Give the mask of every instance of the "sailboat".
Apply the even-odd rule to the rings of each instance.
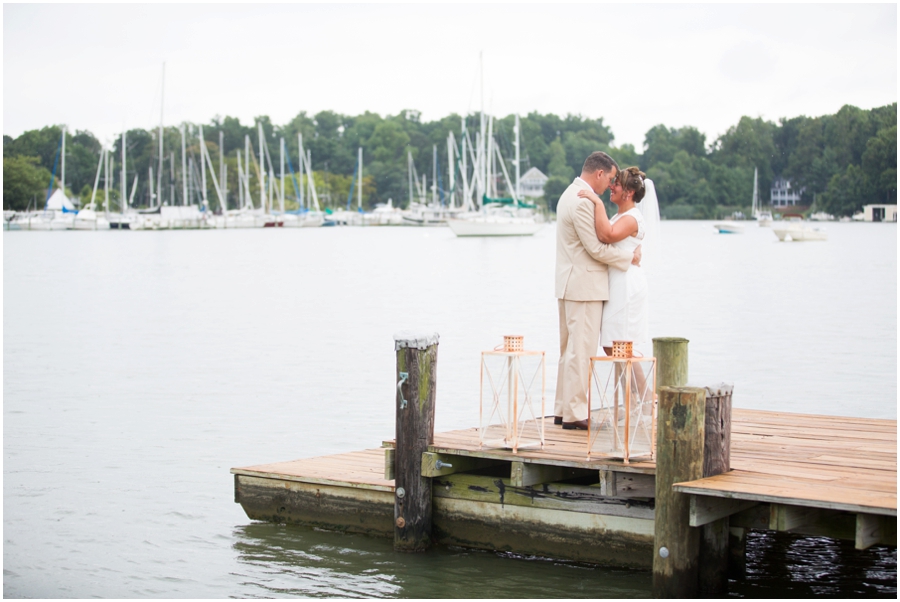
[[[72,203],[65,194],[65,147],[66,127],[63,126],[60,142],[58,147],[44,209],[18,214],[8,223],[8,229],[15,230],[63,230],[72,229],[77,211]],[[59,180],[59,188],[54,190],[54,184],[56,180],[56,169],[60,162],[61,157],[61,174]]]
[[[106,148],[101,148],[99,161],[92,191],[90,204],[85,208],[81,209],[75,216],[74,227],[75,230],[106,230],[110,229],[109,221],[102,215],[96,212],[95,200],[101,172],[105,164],[106,152]]]
[[[754,183],[752,201],[751,214],[753,219],[757,220],[760,227],[771,227],[774,221],[771,211],[765,210],[760,210],[759,196],[758,191],[758,168],[754,168]]]
[[[307,170],[308,176],[308,181],[304,187],[303,180],[305,157],[302,139],[302,134],[298,134],[298,143],[299,159],[298,168],[299,172],[295,174],[290,155],[282,141],[283,152],[286,157],[295,192],[298,208],[292,211],[283,211],[282,219],[285,227],[318,227],[323,225],[324,219],[322,212],[320,211],[311,169]],[[309,205],[316,208],[312,210],[306,206],[305,199],[309,199]],[[284,161],[282,159],[282,174]],[[282,182],[284,181],[284,176],[282,175]]]
[[[358,158],[351,181],[351,185],[348,194],[346,208],[335,209],[329,217],[337,225],[343,225],[358,226],[367,225],[371,217],[362,210],[362,183],[363,159],[362,148],[358,147]],[[355,190],[357,193],[357,207],[355,211],[351,210],[351,204]]]
[[[516,185],[513,187],[502,156],[492,134],[493,118],[487,119],[487,150],[476,159],[476,172],[475,181],[484,187],[481,196],[481,207],[479,211],[470,213],[455,219],[448,219],[447,223],[457,237],[479,236],[527,236],[535,234],[545,225],[542,216],[535,212],[536,207],[521,200],[520,190],[519,157],[519,140],[520,124],[518,114],[515,120],[515,153]],[[492,167],[494,155],[499,162],[507,188],[512,193],[510,198],[489,197],[490,184],[494,182]],[[486,121],[482,118],[482,128]]]
[[[409,202],[408,209],[400,215],[405,225],[426,226],[442,226],[448,224],[448,219],[458,216],[463,210],[453,205],[452,194],[446,200],[437,155],[437,146],[433,145],[431,200],[428,200],[428,188],[426,182],[426,175],[422,174],[421,185],[410,151],[408,155]],[[452,173],[452,147],[448,147],[450,168]]]

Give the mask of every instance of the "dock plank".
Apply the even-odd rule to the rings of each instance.
[[[897,421],[750,410],[735,408],[732,418],[731,472],[709,478],[675,485],[682,491],[705,495],[838,509],[896,516],[897,466]],[[552,417],[544,419],[545,445],[543,450],[522,448],[514,455],[510,449],[481,447],[477,427],[436,433],[430,452],[579,468],[655,474],[655,462],[636,457],[627,466],[619,459],[594,456],[587,461],[587,435],[584,431],[564,430],[553,424]],[[329,484],[342,483],[346,486],[393,491],[393,481],[384,479],[384,447],[368,450],[233,469],[232,473],[304,482]]]

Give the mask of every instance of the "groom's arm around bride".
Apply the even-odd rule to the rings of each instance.
[[[599,195],[603,193],[615,178],[618,169],[614,160],[605,153],[595,152],[586,159],[581,176],[576,178],[561,196],[557,208],[557,228],[555,290],[558,301],[560,336],[560,357],[555,402],[556,423],[561,422],[565,429],[587,429],[587,391],[590,357],[596,355],[602,318],[603,301],[608,299],[608,266],[625,271],[636,257],[633,253],[599,242],[594,225],[594,204],[588,199],[578,197],[579,189],[591,189]]]

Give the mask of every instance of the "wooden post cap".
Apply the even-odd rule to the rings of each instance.
[[[424,350],[433,345],[439,344],[439,333],[427,330],[417,330],[407,329],[396,332],[393,336],[395,343],[395,352],[403,348],[408,348]]]

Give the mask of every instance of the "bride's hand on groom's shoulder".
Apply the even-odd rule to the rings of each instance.
[[[577,193],[578,196],[582,198],[587,198],[597,204],[603,204],[602,200],[594,191],[586,189],[580,189]]]

